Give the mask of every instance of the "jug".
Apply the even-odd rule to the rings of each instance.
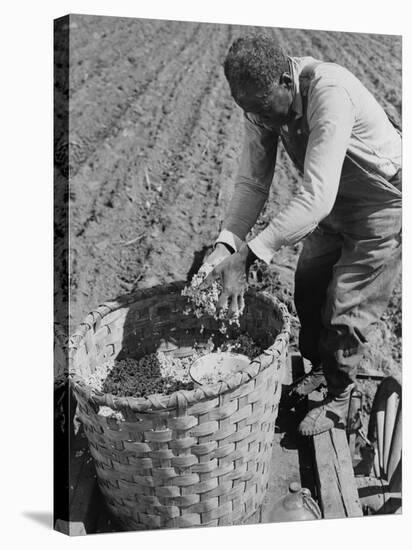
[[[298,482],[292,482],[289,486],[289,490],[287,494],[277,501],[273,506],[269,513],[268,518],[268,522],[276,522],[291,521],[306,520],[321,519],[321,513],[318,505],[312,497],[310,490],[306,488],[302,488]]]

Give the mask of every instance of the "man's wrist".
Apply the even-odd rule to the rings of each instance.
[[[247,269],[258,259],[259,259],[246,243],[244,244],[243,244],[239,251],[239,252],[243,257],[245,261]]]
[[[235,252],[234,248],[225,242],[222,242],[220,241],[215,244],[215,249],[219,247],[223,247],[228,250],[229,253],[232,254]]]
[[[247,268],[249,268],[255,261],[259,259],[251,249],[248,245],[247,247],[247,251],[248,251],[246,262]]]
[[[249,247],[255,255],[257,259],[264,261],[268,265],[269,265],[274,254],[273,250],[266,246],[262,239],[261,235],[265,230],[257,236],[252,239],[247,243]]]
[[[238,252],[244,241],[235,234],[229,230],[223,229],[219,234],[217,239],[216,239],[215,243],[222,243],[227,245],[233,249],[233,252]]]

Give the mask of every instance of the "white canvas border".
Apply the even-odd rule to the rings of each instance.
[[[345,548],[349,545],[364,548],[404,547],[410,518],[408,466],[404,467],[404,491],[406,495],[403,517],[379,517],[356,520],[341,520],[313,523],[170,531],[91,536],[73,541],[46,528],[44,522],[36,520],[51,511],[52,485],[52,408],[51,391],[52,367],[52,152],[52,19],[67,13],[89,13],[105,15],[200,21],[397,34],[404,35],[404,152],[409,150],[409,106],[405,99],[411,94],[409,46],[411,33],[406,2],[395,0],[385,4],[371,1],[347,0],[339,5],[321,1],[267,2],[252,1],[239,7],[237,2],[208,1],[204,3],[177,1],[152,1],[144,4],[130,1],[45,1],[41,3],[15,2],[3,7],[1,42],[2,62],[2,102],[3,155],[1,215],[2,256],[1,285],[3,295],[2,336],[4,354],[2,360],[2,470],[4,478],[2,485],[2,539],[14,545],[40,545],[44,548],[64,547],[69,544],[112,549],[113,544],[175,548],[222,548],[227,545],[250,549],[257,546],[272,548]],[[404,247],[404,309],[405,313],[404,366],[404,396],[409,394],[408,360],[411,356],[408,341],[409,325],[407,304],[411,302],[408,289],[410,260],[409,247],[409,198],[408,185],[409,163],[406,153],[404,157],[406,198],[404,209],[406,243]],[[408,456],[410,436],[404,430],[404,447]],[[410,411],[406,397],[405,406],[409,427]]]

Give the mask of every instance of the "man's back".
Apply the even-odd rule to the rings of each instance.
[[[291,58],[295,78],[299,83],[299,92],[303,99],[303,110],[307,109],[304,114],[310,130],[316,123],[320,104],[333,88],[338,88],[346,92],[354,108],[354,122],[348,148],[348,153],[367,169],[378,173],[384,177],[390,178],[398,171],[401,165],[401,137],[389,120],[385,112],[373,96],[355,75],[343,67],[335,63],[324,62],[306,57],[304,58]],[[327,106],[330,111],[330,121],[339,112],[340,104],[332,102]]]

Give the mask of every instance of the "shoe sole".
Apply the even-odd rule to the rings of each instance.
[[[336,426],[331,426],[330,428],[324,429],[319,429],[315,431],[305,431],[298,429],[299,434],[306,437],[314,436],[319,435],[322,433],[325,433],[335,428],[338,429],[344,429],[347,427],[343,425],[338,425]]]

